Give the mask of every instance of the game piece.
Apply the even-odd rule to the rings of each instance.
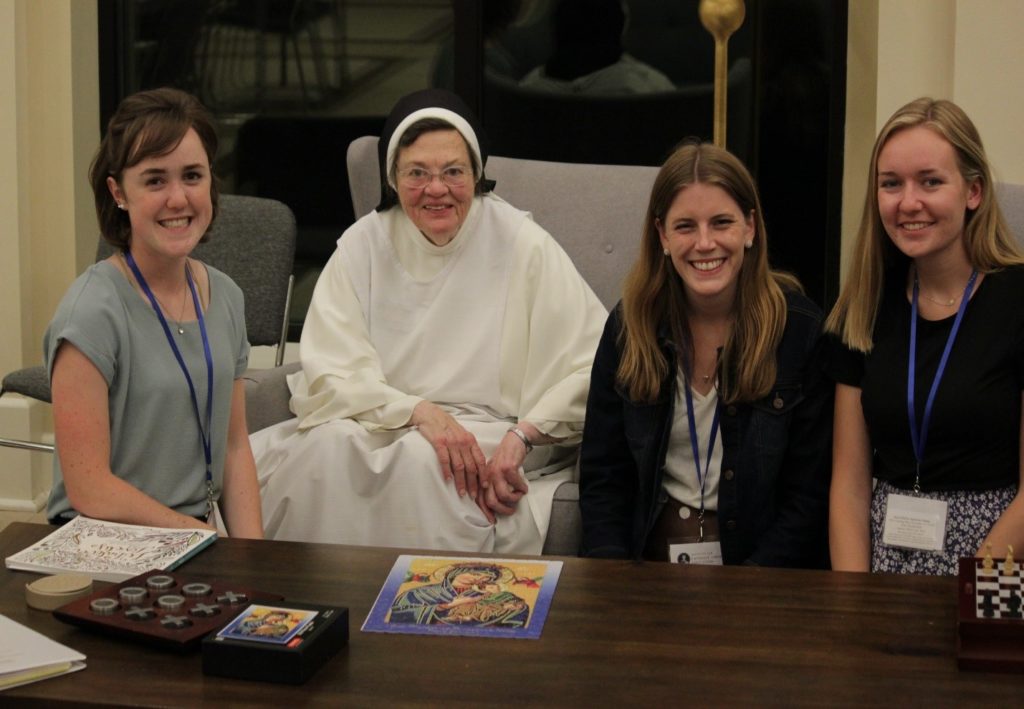
[[[1020,619],[1022,617],[1021,610],[1022,600],[1020,595],[1015,591],[1011,591],[1009,596],[1006,600],[1007,612],[1007,617]]]
[[[992,549],[991,544],[986,544],[986,553],[983,564],[983,569],[990,570],[994,568],[994,565],[991,553]]]
[[[154,570],[109,587],[56,609],[53,614],[60,620],[94,630],[171,649],[184,650],[197,648],[202,638],[229,623],[248,606],[250,599],[262,602],[282,601],[282,596],[218,583],[207,579],[188,578],[164,571]]]
[[[113,598],[98,598],[90,602],[90,610],[97,615],[111,615],[119,608],[119,604]]]
[[[1003,573],[1006,575],[1011,575],[1014,569],[1013,550],[1012,544],[1007,546],[1007,553],[1003,565]]]
[[[987,618],[993,618],[995,614],[995,609],[993,601],[993,592],[985,592],[983,595],[982,606],[981,604],[982,615]]]
[[[134,586],[128,586],[120,589],[119,594],[119,598],[121,603],[126,606],[133,606],[141,603],[147,598],[147,592],[145,588]]]

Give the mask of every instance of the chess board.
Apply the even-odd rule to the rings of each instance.
[[[1000,559],[962,558],[959,563],[958,588],[958,666],[962,669],[1004,672],[1024,672],[1024,569],[1019,561]],[[991,562],[991,568],[987,568],[986,560]]]
[[[183,651],[197,648],[203,637],[223,627],[254,602],[275,602],[283,600],[282,596],[221,583],[210,579],[189,577],[165,571],[153,570],[106,588],[54,610],[54,616],[65,622],[101,632],[161,647]]]

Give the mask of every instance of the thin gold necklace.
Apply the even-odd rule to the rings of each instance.
[[[952,297],[945,301],[941,301],[931,297],[922,291],[919,291],[919,294],[927,300],[935,304],[945,307],[952,307],[957,301],[959,297]]]
[[[184,335],[185,331],[182,324],[187,303],[189,290],[188,285],[188,276],[191,275],[191,269],[189,264],[186,260],[186,285],[184,289],[181,308],[178,319],[174,321],[179,335]],[[166,317],[170,318],[170,309],[165,306],[162,300],[161,301],[154,291],[153,296],[157,301]],[[118,252],[124,262],[125,260],[125,268],[128,268],[123,252]]]

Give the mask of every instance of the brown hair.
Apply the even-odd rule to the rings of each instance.
[[[128,213],[118,208],[107,185],[107,178],[112,177],[120,186],[125,170],[151,157],[166,155],[175,149],[190,128],[195,130],[206,152],[211,168],[210,196],[214,220],[217,216],[219,192],[216,180],[212,172],[218,141],[212,118],[196,97],[177,89],[159,88],[134,94],[122,100],[108,124],[107,131],[92,161],[89,173],[101,235],[115,247],[125,249],[130,245],[131,229]],[[200,241],[207,241],[208,233]]]
[[[687,296],[672,261],[664,256],[657,226],[665,217],[679,190],[697,183],[718,186],[733,198],[744,215],[753,215],[756,230],[751,248],[744,255],[734,306],[735,323],[721,355],[720,394],[725,402],[756,400],[768,394],[776,375],[775,352],[785,327],[787,310],[783,289],[802,290],[796,277],[769,269],[767,257],[766,231],[759,199],[752,177],[743,164],[729,152],[710,144],[688,143],[675,150],[660,170],[654,182],[645,219],[640,253],[625,281],[622,302],[623,329],[619,339],[623,352],[616,379],[634,401],[649,402],[655,400],[668,373],[668,363],[658,344],[658,331],[667,327],[680,354],[680,364],[686,372],[692,359],[692,346],[687,317]]]
[[[825,330],[840,335],[847,347],[867,353],[873,348],[872,335],[887,271],[898,266],[909,266],[909,259],[895,247],[882,225],[878,204],[877,166],[880,152],[891,137],[902,130],[922,125],[943,137],[954,149],[959,170],[966,184],[978,182],[981,189],[981,200],[977,208],[966,212],[963,237],[965,250],[972,267],[983,273],[990,273],[1006,266],[1024,263],[1024,256],[1009,231],[994,193],[994,182],[979,132],[964,111],[953,102],[924,97],[917,99],[898,109],[882,127],[872,150],[865,201],[850,268],[840,295],[825,323]]]

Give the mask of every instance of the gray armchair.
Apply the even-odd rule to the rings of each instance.
[[[296,237],[295,217],[288,207],[276,200],[224,194],[220,197],[219,214],[211,229],[209,241],[198,246],[193,253],[196,257],[226,273],[237,283],[244,293],[247,334],[251,345],[277,345],[277,365],[282,362],[287,331],[287,320]],[[46,402],[51,402],[48,373],[42,365],[13,371],[3,378],[0,395],[11,392]],[[12,439],[0,438],[0,446],[53,452],[53,445]],[[97,250],[97,261],[113,254],[113,247],[101,238]]]

